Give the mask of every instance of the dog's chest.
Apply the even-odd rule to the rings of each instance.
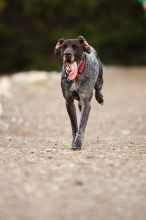
[[[69,91],[74,92],[72,91],[77,91],[79,87],[79,86],[78,82],[75,80],[74,79],[70,86]]]

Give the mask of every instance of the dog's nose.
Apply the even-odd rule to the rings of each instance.
[[[63,54],[67,57],[71,57],[71,53],[67,52]]]

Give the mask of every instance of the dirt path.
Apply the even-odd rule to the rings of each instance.
[[[92,108],[87,129],[86,130],[86,136],[83,150],[78,152],[74,152],[70,150],[71,138],[71,129],[61,92],[59,75],[54,74],[45,76],[38,81],[24,77],[23,80],[14,75],[10,78],[5,77],[0,79],[0,220],[99,220],[146,220],[146,100],[146,68],[120,68],[104,68],[104,78],[105,82],[103,91],[105,100],[104,106],[99,106],[93,98]]]

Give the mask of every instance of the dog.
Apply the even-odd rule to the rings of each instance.
[[[79,36],[78,38],[74,39],[59,39],[55,47],[54,52],[56,54],[60,54],[63,60],[62,74],[61,79],[61,86],[63,95],[66,101],[66,108],[70,119],[72,130],[73,141],[72,142],[72,150],[81,150],[83,142],[85,129],[87,124],[88,119],[91,107],[90,103],[93,95],[93,91],[95,88],[95,98],[99,104],[103,104],[104,100],[101,90],[103,85],[103,69],[102,64],[99,58],[95,49],[91,47],[83,36]],[[75,106],[74,104],[74,100],[78,100],[78,106],[81,113],[80,121],[78,126]]]

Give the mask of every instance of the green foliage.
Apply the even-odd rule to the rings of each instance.
[[[138,65],[145,64],[146,50],[146,46],[145,42],[146,36],[146,28],[144,25],[145,20],[143,16],[141,5],[136,1],[131,0],[127,1],[115,0],[86,0],[82,1],[76,0],[72,0],[68,1],[64,0],[15,0],[11,1],[7,0],[0,0],[0,44],[1,48],[0,53],[0,72],[7,72],[31,69],[43,69],[47,70],[58,69],[59,65],[53,53],[53,49],[58,39],[62,37],[69,38],[73,38],[82,35],[96,48],[104,64]]]
[[[3,11],[6,6],[6,1],[4,0],[0,0],[0,12]]]

